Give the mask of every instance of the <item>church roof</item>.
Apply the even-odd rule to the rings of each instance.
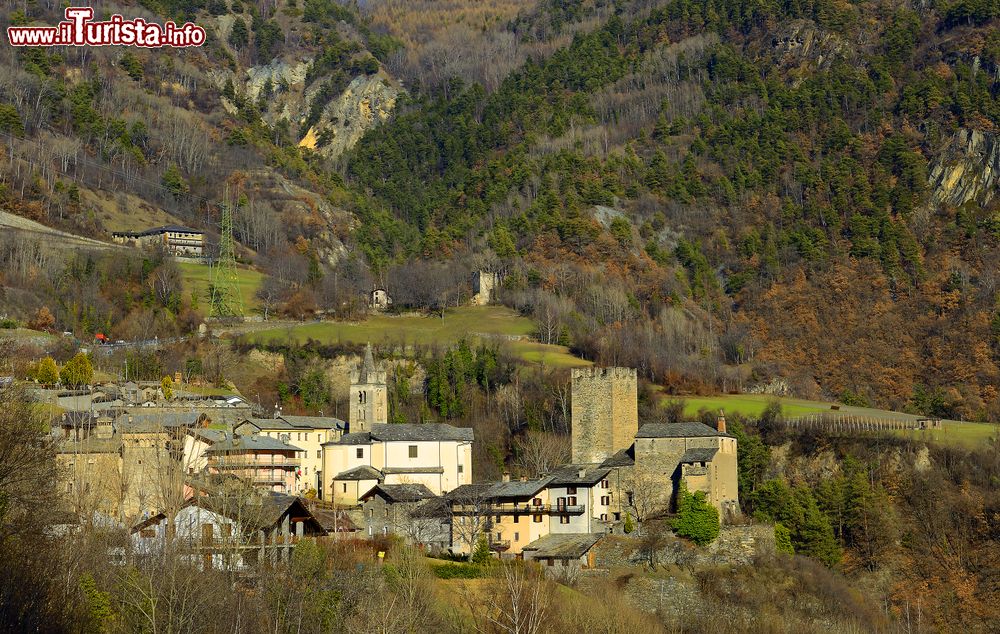
[[[374,374],[376,370],[375,364],[373,358],[372,348],[370,342],[366,346],[364,357],[360,369],[358,383],[364,384],[368,382],[369,373]]]

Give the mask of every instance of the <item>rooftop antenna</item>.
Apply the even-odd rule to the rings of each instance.
[[[233,236],[233,202],[230,197],[229,187],[227,183],[221,210],[221,217],[219,255],[212,269],[210,289],[211,315],[217,319],[243,321],[244,310],[238,286],[238,279],[235,255],[235,242]]]

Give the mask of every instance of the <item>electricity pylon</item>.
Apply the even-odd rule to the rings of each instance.
[[[229,189],[227,185],[223,202],[221,206],[221,220],[219,254],[212,269],[210,286],[211,316],[221,320],[242,320],[244,316],[244,309],[239,289],[235,253],[235,244],[233,236],[233,211],[234,205],[229,195]]]

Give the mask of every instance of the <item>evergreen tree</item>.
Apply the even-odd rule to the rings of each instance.
[[[712,541],[720,534],[720,523],[718,510],[707,502],[704,492],[698,491],[692,494],[687,489],[683,482],[678,495],[677,515],[672,525],[676,534],[690,539],[700,546],[704,546]]]

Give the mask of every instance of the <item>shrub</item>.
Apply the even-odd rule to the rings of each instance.
[[[678,514],[673,523],[673,529],[677,535],[690,539],[700,546],[706,545],[715,539],[720,531],[720,523],[718,510],[707,502],[704,492],[698,491],[693,494],[687,491],[683,483],[678,496]]]
[[[473,579],[485,576],[483,567],[475,564],[465,564],[455,562],[433,567],[433,571],[436,576],[441,579]]]

